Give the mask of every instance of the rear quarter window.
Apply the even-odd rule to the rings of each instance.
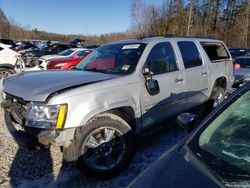
[[[214,63],[218,62],[222,60],[226,60],[230,58],[229,54],[226,49],[224,45],[222,43],[218,42],[201,42],[201,44],[207,55],[212,63]]]

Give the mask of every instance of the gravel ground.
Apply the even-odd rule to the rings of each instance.
[[[187,132],[179,127],[174,120],[164,123],[161,125],[148,130],[139,136],[137,140],[137,151],[133,160],[128,169],[116,177],[112,179],[104,181],[99,181],[86,177],[78,172],[76,169],[69,169],[62,166],[62,155],[59,148],[53,146],[48,150],[43,150],[29,151],[19,148],[12,139],[4,126],[2,116],[2,111],[0,111],[0,187],[42,187],[110,187],[125,187],[140,173],[157,159],[161,155],[180,140],[187,135]]]

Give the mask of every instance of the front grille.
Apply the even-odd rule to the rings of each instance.
[[[6,101],[8,101],[8,105],[4,107],[4,108],[10,112],[11,118],[13,122],[13,123],[20,124],[18,125],[23,126],[25,122],[27,112],[28,108],[28,104],[29,102],[24,101],[21,99],[17,97],[15,97],[11,95],[6,94]]]

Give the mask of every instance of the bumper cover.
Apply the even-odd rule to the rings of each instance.
[[[26,127],[22,127],[25,129],[23,130],[18,130],[13,123],[12,119],[11,118],[11,113],[7,111],[6,110],[4,114],[5,124],[9,132],[12,136],[15,141],[19,146],[29,149],[34,149],[44,147],[46,147],[50,145],[51,141],[53,141],[58,135],[55,130],[46,130],[34,128]]]

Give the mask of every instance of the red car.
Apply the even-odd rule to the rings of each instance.
[[[93,51],[92,49],[89,49],[83,52],[82,56],[77,56],[79,55],[75,54],[69,57],[65,58],[53,59],[49,61],[48,61],[47,65],[47,69],[56,69],[69,70],[73,67],[75,66],[83,60],[87,55]]]

